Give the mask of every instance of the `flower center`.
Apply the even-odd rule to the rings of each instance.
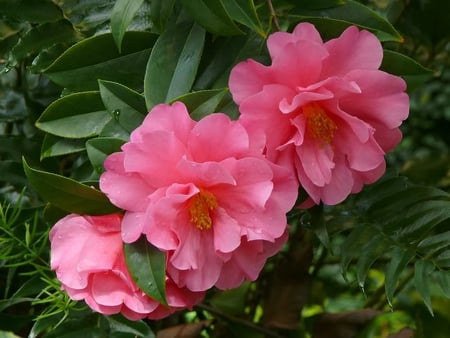
[[[306,134],[310,137],[319,141],[321,146],[326,144],[330,144],[334,136],[334,132],[336,131],[337,127],[333,120],[327,116],[325,110],[321,108],[318,104],[314,103],[310,103],[302,107],[302,111],[305,117],[306,121]]]
[[[215,196],[211,193],[205,190],[201,189],[199,193],[198,193],[189,199],[188,206],[190,216],[190,220],[197,228],[201,230],[210,229],[212,225],[211,211],[213,211],[217,206],[217,200]]]

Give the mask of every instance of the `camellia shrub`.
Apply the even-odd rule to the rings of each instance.
[[[449,160],[442,159],[436,180],[423,182],[428,173],[417,169],[420,163],[433,159],[433,146],[422,147],[422,155],[413,153],[418,140],[411,120],[420,101],[415,94],[432,82],[446,81],[450,32],[440,1],[272,0],[205,0],[15,1],[0,1],[1,104],[0,109],[0,198],[0,284],[4,290],[0,304],[0,333],[8,337],[343,337],[446,337],[450,323],[448,315],[450,288],[450,195],[445,183]]]

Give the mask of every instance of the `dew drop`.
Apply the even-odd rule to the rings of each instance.
[[[119,109],[114,109],[112,113],[114,118],[117,120],[119,119],[121,113]]]

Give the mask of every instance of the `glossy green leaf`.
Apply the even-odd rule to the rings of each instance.
[[[100,96],[99,92],[94,91],[90,92],[85,92],[77,93],[65,96],[51,103],[36,122],[36,126],[40,129],[54,135],[67,138],[84,138],[98,135],[107,122],[112,119],[111,115],[106,111]]]
[[[166,265],[166,254],[150,244],[144,236],[135,242],[130,244],[124,243],[124,249],[126,262],[131,275],[138,286],[150,297],[160,302],[165,305],[167,305],[166,298],[165,281],[166,275],[165,269]]]
[[[198,0],[194,1],[188,0],[181,0],[181,2],[198,24],[213,34],[222,35],[235,35],[243,33],[233,21],[225,8],[222,0]]]
[[[144,87],[144,93],[148,110],[156,104],[170,101],[176,97],[189,92],[195,79],[203,48],[205,36],[205,31],[196,24],[185,24],[171,27],[160,36],[153,49],[149,58],[145,74]]]
[[[433,310],[431,305],[430,284],[430,275],[434,268],[433,264],[429,261],[425,260],[419,260],[415,262],[414,271],[414,282],[417,290],[421,296],[430,313],[433,315]]]
[[[114,152],[120,151],[120,147],[123,145],[124,141],[117,138],[100,137],[91,139],[86,142],[86,148],[89,159],[93,166],[96,171],[100,174],[104,171],[103,165],[104,161],[108,155]]]
[[[218,108],[221,104],[225,95],[229,91],[226,89],[217,89],[213,90],[207,90],[194,92],[175,98],[174,101],[179,101],[183,102],[186,106],[190,114],[193,119],[198,120],[205,116],[210,114],[214,112],[218,112]]]
[[[383,17],[368,7],[356,1],[348,0],[342,5],[325,9],[309,10],[302,9],[300,4],[297,8],[292,10],[291,15],[302,21],[307,21],[316,25],[321,32],[326,31],[330,32],[332,36],[327,36],[330,34],[325,34],[324,38],[329,38],[335,36],[343,30],[346,26],[353,25],[357,25],[361,28],[370,30],[377,35],[380,40],[385,41],[395,41],[400,42],[404,40],[396,29]],[[334,26],[331,31],[328,26]]]
[[[146,64],[152,47],[156,39],[156,35],[146,32],[134,32],[126,32],[122,41],[122,48],[121,53],[119,53],[111,33],[99,35],[85,39],[69,48],[44,71],[45,75],[58,84],[73,91],[93,90],[97,89],[98,79],[113,81],[121,83],[134,89],[141,88]]]
[[[130,133],[121,126],[116,119],[111,119],[104,127],[98,136],[103,137],[110,137],[120,139],[124,141],[128,141],[130,137]]]
[[[428,237],[421,241],[418,245],[418,249],[428,253],[428,255],[432,255],[436,253],[441,251],[443,249],[449,247],[450,249],[450,231],[447,231],[443,233],[439,233],[433,236]]]
[[[120,54],[121,50],[122,40],[125,33],[134,16],[141,6],[144,0],[117,0],[113,8],[111,16],[111,31],[115,42],[117,46]]]
[[[237,288],[223,291],[219,293],[217,293],[211,298],[210,303],[215,307],[228,314],[241,316],[245,315],[245,311],[246,303],[245,305],[246,296],[249,290],[251,284],[248,282],[246,282]]]
[[[52,173],[30,168],[24,158],[23,162],[25,173],[31,186],[40,194],[42,198],[57,207],[70,213],[95,215],[99,215],[117,212],[118,209],[110,203],[107,197],[100,191],[88,186],[82,184],[72,179]]]
[[[151,7],[150,14],[150,18],[153,24],[152,31],[161,34],[166,28],[167,23],[171,14],[172,14],[175,2],[175,0],[152,0],[150,5]]]
[[[131,321],[127,319],[120,315],[114,315],[110,316],[104,316],[104,319],[108,322],[110,331],[110,337],[119,337],[150,338],[156,337],[149,327],[145,322],[141,320],[135,321]]]
[[[80,152],[85,150],[84,140],[77,139],[73,139],[61,138],[50,134],[46,134],[43,141],[41,151],[41,160],[47,158],[57,156],[65,155]]]
[[[440,270],[442,271],[436,271],[435,274],[437,274],[437,280],[440,287],[444,294],[447,298],[450,298],[450,271]]]
[[[107,81],[99,81],[100,95],[105,106],[110,113],[123,128],[129,132],[133,131],[138,126],[141,124],[147,113],[145,98],[140,94],[118,83]]]
[[[314,9],[312,10],[324,9],[339,6],[345,4],[345,0],[315,0],[313,1],[303,1],[299,3],[299,7],[303,9],[310,9],[308,10]]]
[[[387,299],[390,305],[392,301],[398,280],[401,274],[414,256],[415,252],[411,250],[405,250],[402,248],[398,247],[393,250],[392,256],[390,262],[386,265],[385,274],[385,287]]]
[[[19,60],[25,57],[25,56],[39,52],[44,49],[48,48],[58,43],[64,42],[65,43],[69,43],[79,38],[79,34],[74,29],[71,23],[65,20],[55,22],[42,24],[33,28],[23,35],[19,41],[11,51],[10,62]]]
[[[409,93],[421,85],[426,81],[432,77],[432,71],[424,67],[414,60],[403,54],[393,51],[388,50],[384,50],[383,62],[380,68],[385,71],[392,74],[400,76],[407,82]]]
[[[222,38],[216,38],[209,50],[213,51],[202,68],[194,85],[194,90],[202,90],[216,88],[222,88],[228,86],[229,75],[232,68],[239,62],[251,57],[256,60],[262,61],[260,56],[265,53],[262,48],[264,41],[261,36],[254,33],[249,33],[248,35]]]
[[[63,18],[63,15],[59,7],[49,0],[0,0],[0,16],[4,16],[15,19],[37,23],[51,22],[59,20]]]
[[[222,0],[221,2],[230,17],[234,20],[248,27],[257,33],[264,38],[266,38],[266,34],[259,20],[256,10],[255,5],[253,0]]]
[[[365,281],[368,273],[374,262],[381,256],[386,252],[386,245],[383,240],[382,234],[375,234],[362,248],[361,252],[356,265],[356,274],[358,283],[361,288],[364,289]]]

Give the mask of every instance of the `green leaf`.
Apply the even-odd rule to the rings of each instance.
[[[150,5],[151,7],[150,14],[150,18],[153,24],[152,31],[161,34],[165,29],[170,16],[172,14],[175,2],[175,0],[152,0]]]
[[[124,141],[128,141],[130,137],[130,133],[121,126],[116,119],[111,119],[104,127],[98,136],[103,137],[110,137],[120,139]]]
[[[47,158],[57,156],[65,155],[80,152],[85,150],[84,140],[74,139],[69,139],[57,137],[50,134],[46,134],[43,141],[41,151],[41,160]]]
[[[251,284],[248,282],[246,282],[237,288],[223,291],[214,295],[210,301],[213,306],[228,314],[240,316],[245,315],[245,310],[246,306],[245,302],[246,300],[248,291]]]
[[[197,25],[188,25],[184,24],[171,27],[162,34],[156,42],[149,59],[146,70],[144,84],[144,92],[148,110],[158,103],[169,102],[174,98],[183,94],[190,90],[195,79],[203,48],[205,36],[205,31]]]
[[[100,191],[82,184],[69,178],[55,174],[35,169],[28,166],[27,162],[23,159],[24,170],[28,180],[32,186],[41,196],[45,200],[57,207],[70,213],[96,215],[106,214],[119,211],[118,209],[110,203],[107,197]]]
[[[436,271],[435,274],[437,274],[437,279],[440,287],[444,294],[447,298],[450,298],[450,271],[446,271],[442,270],[443,271]]]
[[[120,151],[120,147],[124,144],[123,140],[117,138],[103,137],[91,139],[86,142],[86,148],[89,159],[92,164],[94,168],[99,174],[103,173],[104,169],[103,165],[104,161],[108,155],[114,152]]]
[[[51,103],[36,122],[36,126],[40,129],[54,135],[69,138],[84,138],[98,135],[107,122],[112,118],[105,109],[102,101],[99,92],[94,91],[90,92],[84,92],[67,95]]]
[[[122,40],[125,33],[134,16],[141,6],[144,0],[117,0],[113,8],[111,16],[111,31],[115,42],[117,46],[120,54],[121,50]]]
[[[145,103],[145,98],[140,94],[118,83],[107,81],[99,81],[100,94],[104,104],[107,109],[122,127],[129,132],[133,131],[137,127],[141,124],[144,118],[147,113],[147,109]]]
[[[243,33],[233,21],[225,9],[224,4],[222,0],[198,0],[194,1],[188,0],[181,0],[181,2],[198,24],[210,32],[217,35],[235,35]],[[226,0],[230,2],[235,0]]]
[[[146,338],[154,338],[155,336],[149,327],[145,322],[141,320],[135,321],[131,321],[127,319],[120,315],[114,315],[110,316],[106,316],[102,317],[107,321],[110,330],[109,333],[110,337],[116,336],[123,335],[123,337]]]
[[[216,88],[222,88],[228,86],[229,75],[232,68],[239,62],[251,57],[256,60],[262,61],[260,55],[266,53],[261,49],[264,45],[264,41],[261,36],[254,33],[249,33],[248,35],[215,39],[209,49],[213,53],[207,58],[205,58],[205,62],[194,85],[194,90],[200,90]]]
[[[118,82],[132,88],[141,88],[145,67],[152,47],[156,39],[156,35],[146,32],[134,32],[126,32],[122,41],[122,48],[121,53],[119,53],[111,33],[99,35],[85,39],[69,48],[44,71],[45,75],[58,84],[73,91],[93,90],[97,89],[98,79],[108,80]]]
[[[125,257],[127,265],[131,275],[136,283],[140,288],[144,292],[150,297],[160,302],[165,305],[167,305],[166,298],[165,282],[166,274],[165,270],[166,262],[166,254],[153,246],[147,241],[145,237],[141,237],[138,241],[130,244],[126,243],[124,245]]]
[[[426,81],[432,77],[432,71],[424,67],[414,60],[405,55],[401,54],[397,52],[388,50],[384,50],[384,54],[382,64],[380,68],[385,71],[392,74],[400,76],[407,82],[408,88],[408,92],[410,92],[417,88],[421,85]]]
[[[327,31],[329,34],[324,34],[323,38],[330,38],[335,36],[349,25],[357,25],[361,28],[369,30],[376,34],[381,41],[393,41],[402,42],[403,38],[395,28],[385,19],[377,13],[368,7],[358,2],[352,0],[348,0],[342,5],[325,9],[309,10],[305,10],[299,6],[291,11],[292,16],[303,21],[307,21],[315,24],[321,33]],[[333,30],[329,30],[329,26],[333,26]]]
[[[55,22],[42,24],[33,28],[23,35],[11,51],[10,62],[16,62],[28,55],[33,54],[62,42],[69,43],[79,38],[79,34],[74,29],[71,23],[65,20]]]
[[[232,19],[248,27],[253,30],[265,39],[267,37],[265,32],[259,20],[253,0],[222,0],[221,2]]]
[[[390,262],[386,265],[385,274],[385,287],[387,299],[392,308],[392,301],[398,280],[401,274],[404,270],[407,265],[411,260],[414,256],[415,252],[411,250],[406,250],[402,248],[398,247],[394,248]]]
[[[59,7],[56,6],[52,1],[46,0],[0,0],[0,15],[16,19],[22,21],[28,21],[36,23],[53,22],[62,19],[63,15]]]
[[[176,98],[172,101],[179,101],[183,102],[186,106],[190,114],[193,119],[198,120],[214,112],[217,112],[217,108],[222,104],[224,97],[228,91],[225,87],[225,89],[220,89],[199,91],[190,93]]]
[[[418,260],[415,264],[414,282],[417,290],[421,296],[430,313],[433,315],[433,310],[431,304],[430,288],[429,286],[430,282],[429,278],[432,271],[433,271],[434,267],[432,263],[426,260]]]

